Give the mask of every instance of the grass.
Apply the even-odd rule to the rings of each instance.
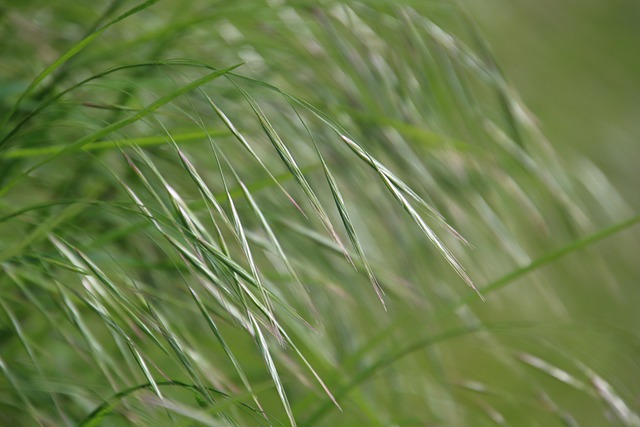
[[[3,10],[0,152],[0,420],[2,425],[77,426],[300,425],[478,425],[640,425],[637,351],[633,249],[640,217],[587,157],[562,158],[518,97],[471,20],[455,3],[440,1],[307,2],[249,1],[132,2],[115,0],[94,5],[30,2]]]

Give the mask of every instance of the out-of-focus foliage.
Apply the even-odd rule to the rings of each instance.
[[[0,425],[302,425],[533,425],[639,425],[638,320],[637,211],[628,187],[617,185],[638,152],[630,153],[616,175],[605,160],[544,135],[546,117],[576,127],[571,111],[558,111],[553,94],[539,95],[524,87],[544,125],[526,107],[506,74],[468,12],[449,1],[130,1],[92,3],[27,1],[2,7],[0,41]],[[569,53],[548,66],[551,72],[573,62]],[[496,41],[499,59],[509,41]]]
[[[640,72],[640,57],[635,54],[640,31],[637,21],[640,16],[640,3],[626,0],[597,0],[565,2],[543,1],[538,2],[516,1],[505,3],[489,0],[477,2],[464,2],[488,39],[505,72],[521,94],[527,105],[537,116],[546,134],[558,149],[578,151],[597,164],[627,200],[637,205],[640,195],[636,189],[637,165],[640,160],[638,138],[640,123],[637,118],[640,113],[638,76]]]

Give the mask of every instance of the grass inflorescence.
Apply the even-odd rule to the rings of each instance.
[[[624,262],[613,268],[597,249],[608,237],[620,239],[640,220],[605,181],[587,197],[578,182],[593,167],[577,169],[557,154],[517,95],[464,11],[447,1],[248,1],[114,2],[91,7],[67,1],[55,5],[30,3],[4,10],[2,108],[0,127],[0,424],[53,426],[198,425],[639,425],[637,387],[628,379],[640,373],[631,356],[639,341],[630,325],[638,315],[615,308],[626,288]],[[614,206],[605,217],[591,214],[596,200]],[[603,303],[598,316],[587,316],[595,298]],[[33,37],[9,38],[7,33],[33,30]]]

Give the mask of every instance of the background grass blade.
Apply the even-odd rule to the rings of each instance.
[[[447,425],[636,426],[640,412],[637,355],[640,344],[637,281],[638,212],[637,165],[640,158],[635,91],[640,71],[629,41],[640,37],[630,2],[594,0],[585,8],[567,3],[512,2],[496,7],[486,0],[264,1],[185,0],[178,2],[108,0],[105,4],[19,2],[3,10],[0,36],[0,425],[77,426]]]

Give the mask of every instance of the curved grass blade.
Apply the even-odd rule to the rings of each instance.
[[[230,195],[226,180],[216,152],[214,149],[214,152],[222,180],[224,190],[227,195],[227,201],[231,211],[236,233],[239,238],[243,253],[249,264],[250,269],[256,284],[262,296],[264,305],[268,311],[268,316],[271,322],[272,327],[272,331],[282,345],[282,338],[279,333],[278,324],[275,317],[272,303],[268,295],[268,292],[261,280],[261,275],[254,260],[251,249],[247,240],[244,228],[232,197]]]
[[[232,363],[243,384],[262,413],[266,417],[267,415],[263,409],[255,392],[248,378],[236,357],[224,338],[221,332],[199,296],[192,287],[189,286],[189,290],[206,322],[220,344],[227,357]]]
[[[247,186],[236,174],[236,179],[239,184],[241,189],[253,212],[259,219],[263,229],[266,233],[268,237],[280,258],[283,262],[287,270],[292,277],[294,282],[299,290],[301,295],[305,298],[310,305],[312,304],[308,297],[306,290],[288,257],[285,253],[276,235],[269,224],[264,214],[258,205]]]
[[[555,251],[548,253],[525,266],[517,269],[494,281],[482,287],[480,291],[485,295],[495,292],[505,287],[528,274],[567,255],[582,249],[598,242],[604,239],[634,226],[640,222],[640,213],[626,220],[601,230],[586,237],[572,242],[565,246]],[[459,302],[452,310],[454,310],[472,302],[474,298],[470,296]]]
[[[266,116],[262,111],[257,103],[250,94],[240,87],[239,89],[249,104],[257,117],[265,133],[273,145],[282,161],[294,177],[298,184],[304,192],[321,222],[334,241],[343,249],[343,252],[348,261],[353,265],[353,262],[323,207],[321,203],[288,149],[275,130]]]
[[[442,342],[462,336],[474,333],[488,328],[487,324],[482,326],[469,327],[451,330],[439,334],[434,336],[425,338],[415,342],[390,354],[379,358],[361,371],[354,373],[346,384],[338,388],[335,395],[338,400],[347,396],[349,392],[363,382],[371,378],[382,369],[411,354],[426,347]],[[305,420],[301,425],[308,427],[315,425],[328,415],[331,407],[331,403],[325,402]]]
[[[101,27],[77,43],[73,46],[37,76],[26,89],[8,112],[3,117],[0,121],[0,128],[3,128],[15,113],[24,99],[28,97],[32,92],[44,79],[90,44],[105,31],[110,27],[119,22],[149,7],[160,0],[148,0],[132,8],[116,18]],[[5,139],[0,144],[1,147]]]
[[[306,126],[304,125],[308,132],[313,142],[317,154],[321,162],[326,179],[329,185],[334,201],[339,213],[348,236],[365,271],[373,288],[385,311],[387,310],[384,298],[384,291],[377,279],[366,256],[355,230],[354,226],[350,217],[342,195],[335,179],[331,173],[327,164],[319,149],[318,145]]]
[[[239,131],[233,123],[213,101],[207,94],[204,94],[212,108],[234,136],[258,163],[263,170],[268,174],[271,179],[299,211],[304,215],[304,213],[292,196],[288,194],[288,193],[280,183],[280,181],[276,179],[263,161],[255,152],[251,146],[245,138]]]
[[[9,247],[0,253],[0,263],[20,254],[23,251],[30,245],[38,241],[46,238],[49,233],[56,229],[60,225],[77,215],[81,213],[86,206],[83,202],[78,202],[66,207],[59,214],[50,217],[40,223],[29,235],[22,239],[19,243]],[[94,189],[94,195],[99,193]]]
[[[214,264],[218,263],[240,278],[236,282],[241,291],[239,297],[248,296],[251,301],[260,311],[264,315],[277,325],[276,319],[270,315],[270,311],[251,291],[244,282],[257,289],[261,289],[252,274],[248,272],[226,254],[222,252],[211,243],[197,236],[192,235],[188,235],[187,238],[190,244],[195,245],[201,251],[205,259],[213,260]],[[131,188],[121,182],[121,184],[129,194],[139,208],[152,224],[179,253],[190,264],[198,271],[214,283],[220,284],[223,289],[225,289],[220,280],[216,275],[207,265],[203,257],[195,254],[168,233]],[[269,298],[281,302],[279,298],[269,291]],[[295,313],[291,313],[296,317]]]
[[[171,60],[153,61],[115,66],[107,69],[101,72],[86,78],[76,83],[41,102],[41,103],[14,126],[0,141],[0,147],[8,142],[9,139],[13,136],[28,122],[34,117],[40,113],[46,108],[65,95],[83,86],[92,81],[106,76],[119,71],[131,69],[136,69],[148,67],[167,66],[171,67],[178,66],[184,66],[204,68],[214,71],[218,69],[209,65],[196,61],[192,61],[181,59],[169,59]]]
[[[158,136],[121,139],[115,139],[108,141],[98,141],[87,144],[81,149],[85,151],[93,151],[111,149],[119,147],[142,147],[162,145],[167,143],[166,138]],[[55,154],[65,148],[65,145],[51,145],[53,146],[10,150],[12,151],[0,152],[0,158],[12,159],[13,158],[27,158]],[[204,131],[187,132],[178,134],[172,136],[172,140],[176,143],[181,143],[201,140],[209,136],[221,136],[228,135],[227,131],[216,129],[209,129]]]
[[[138,121],[178,97],[210,81],[219,77],[240,66],[242,64],[238,64],[233,66],[218,70],[208,74],[205,76],[193,81],[158,99],[139,112],[109,125],[66,146],[62,149],[32,166],[9,181],[5,186],[0,189],[0,196],[5,194],[24,177],[28,175],[33,171],[54,159],[70,152],[81,148],[88,144],[93,142],[106,136],[125,126]]]
[[[333,129],[354,153],[368,164],[376,171],[387,187],[424,233],[464,281],[483,299],[483,297],[458,261],[421,217],[404,195],[408,196],[421,206],[427,209],[431,216],[455,236],[466,242],[452,227],[447,224],[443,217],[404,182],[368,153],[351,138],[347,136],[347,132],[329,117],[307,102],[285,92],[270,84],[234,73],[229,74],[234,77],[239,77],[279,93],[287,99],[305,108]]]
[[[253,315],[249,312],[249,317],[253,325],[254,332],[258,339],[257,341],[271,377],[274,382],[275,386],[288,418],[292,426],[296,427],[296,422],[283,385],[272,357],[266,341],[258,323]]]
[[[45,425],[38,411],[30,399],[23,393],[22,388],[19,384],[18,378],[9,367],[9,366],[0,355],[0,372],[2,372],[9,383],[12,389],[15,390],[19,398],[26,407],[26,411],[31,415],[31,419],[36,421],[40,426],[44,427]]]
[[[254,287],[259,288],[255,281],[253,276],[247,272],[227,255],[219,251],[208,242],[193,236],[201,249],[221,262],[239,277],[238,283],[243,291],[245,295],[249,297],[251,301],[270,322],[278,329],[279,333],[287,339],[287,341],[301,358],[310,370],[334,403],[339,407],[333,396],[329,391],[327,387],[286,333],[271,314],[268,308],[263,305],[259,300],[242,282],[245,281]],[[214,283],[218,283],[219,279],[207,267],[204,262],[186,248],[175,239],[166,233],[158,221],[152,217],[150,212],[134,192],[127,186],[121,182],[123,186],[144,214],[148,216],[150,221],[193,267],[199,271]],[[252,323],[257,323],[255,316],[247,308],[247,314]],[[270,293],[270,298],[275,297]],[[288,405],[284,400],[283,404]],[[255,334],[255,325],[253,328]]]
[[[139,391],[152,389],[153,385],[149,383],[145,383],[120,391],[109,398],[84,418],[77,426],[80,427],[95,427],[101,424],[105,417],[109,415],[122,400],[133,395]],[[191,392],[196,396],[204,397],[201,390],[195,385],[176,380],[159,381],[155,384],[159,387],[170,387],[181,388]],[[227,399],[231,402],[234,402],[234,398],[223,392],[211,387],[207,387],[208,392],[218,395]],[[256,412],[257,410],[241,402],[237,398],[236,404],[248,410]]]

